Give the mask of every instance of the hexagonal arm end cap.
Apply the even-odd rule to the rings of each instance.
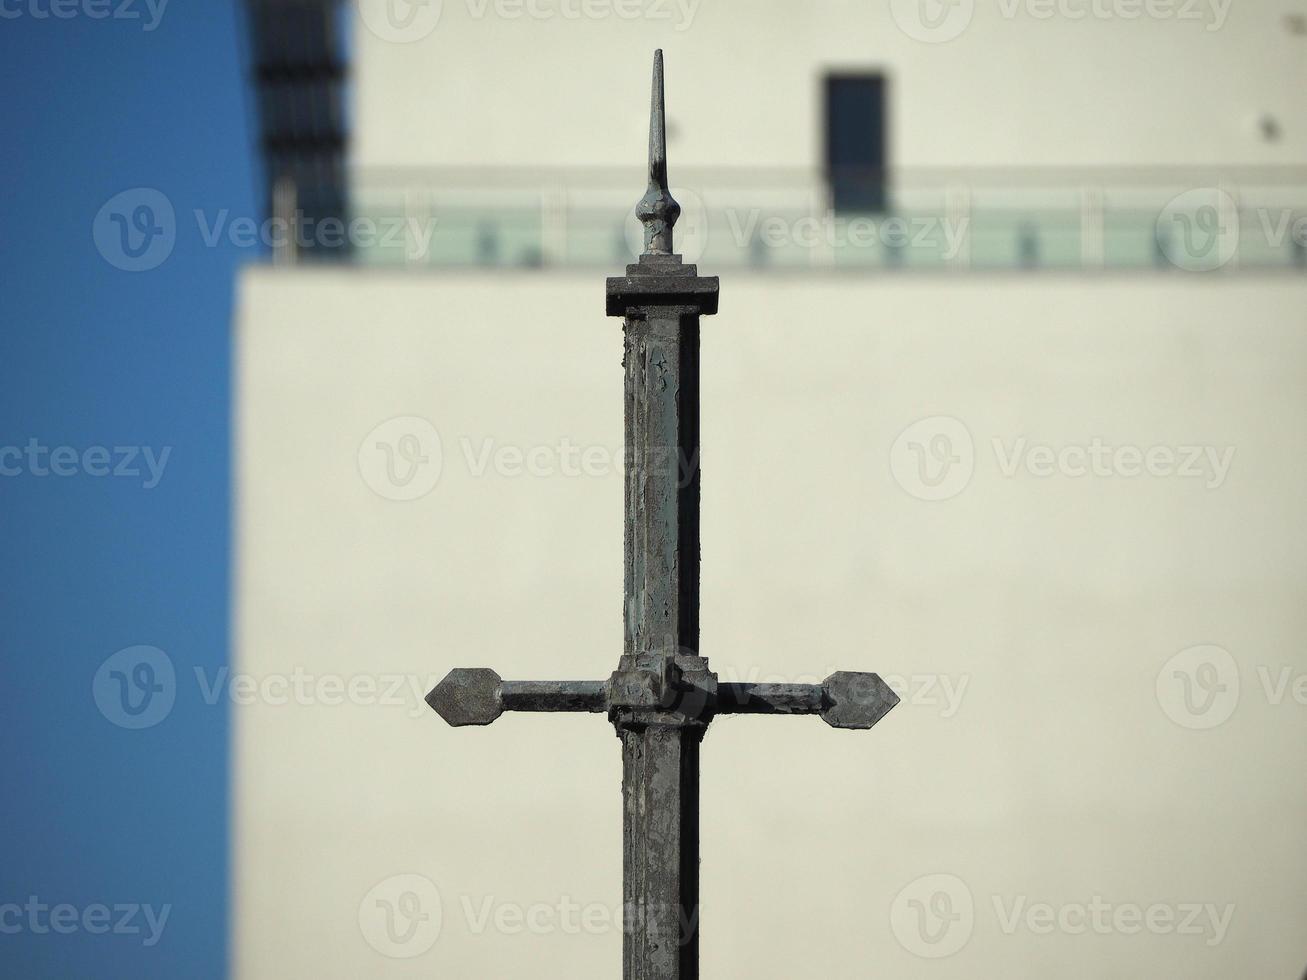
[[[497,719],[503,711],[502,680],[495,671],[487,668],[461,668],[452,670],[426,697],[427,702],[450,726],[488,725]]]
[[[899,696],[875,673],[840,671],[829,676],[823,684],[826,707],[820,716],[833,728],[865,730],[872,727],[900,701]]]

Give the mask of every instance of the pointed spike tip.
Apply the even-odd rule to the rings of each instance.
[[[666,136],[662,49],[656,49],[654,59],[649,134],[649,184],[645,195],[637,205],[636,214],[645,227],[645,254],[664,255],[671,254],[673,240],[672,229],[680,213],[680,207],[672,197],[667,182]]]
[[[663,56],[662,49],[657,49],[654,56],[649,136],[649,163],[651,184],[665,187],[666,179],[665,103],[664,96]]]

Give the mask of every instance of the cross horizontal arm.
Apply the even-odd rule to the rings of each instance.
[[[605,712],[609,706],[603,681],[503,681],[495,671],[487,668],[461,668],[452,670],[426,697],[427,702],[450,726],[485,725],[492,723],[504,711],[549,712]]]
[[[581,712],[602,713],[608,709],[604,681],[503,681],[502,686],[503,709],[509,711],[548,712]]]
[[[721,683],[718,687],[717,714],[807,714],[820,713],[824,708],[824,691],[822,685],[804,684]]]
[[[428,704],[451,726],[488,725],[505,711],[602,713],[619,707],[642,704],[649,697],[654,698],[647,707],[674,707],[697,703],[696,716],[706,720],[717,714],[816,714],[835,728],[869,729],[900,701],[894,691],[875,673],[835,672],[821,684],[716,683],[715,674],[707,686],[684,686],[676,683],[639,685],[633,701],[628,674],[618,673],[609,681],[505,681],[489,668],[453,669],[426,697]]]
[[[832,727],[850,729],[869,729],[899,702],[899,697],[877,674],[842,671],[830,675],[821,685],[793,684],[724,683],[718,685],[715,712],[719,714],[818,714]]]

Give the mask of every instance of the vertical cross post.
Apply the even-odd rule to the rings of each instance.
[[[623,746],[624,842],[624,976],[629,980],[691,980],[698,977],[699,854],[699,752],[715,696],[716,678],[699,655],[699,319],[717,311],[718,279],[701,276],[672,252],[673,228],[680,211],[667,186],[662,53],[655,54],[649,140],[649,185],[635,212],[644,226],[645,251],[624,276],[607,280],[607,313],[624,318],[625,416],[625,650],[612,686],[632,695],[609,709]]]
[[[699,395],[699,317],[718,312],[718,278],[701,276],[673,252],[673,229],[680,210],[667,184],[662,51],[655,53],[649,147],[649,185],[635,212],[644,226],[644,253],[619,276],[606,280],[606,312],[624,319],[625,422],[624,643],[617,669],[606,681],[504,681],[490,668],[454,669],[426,698],[451,726],[487,725],[506,712],[606,712],[621,739],[623,760],[624,980],[694,980],[698,979],[700,745],[709,723],[716,714],[818,714],[835,729],[869,729],[900,700],[876,673],[835,672],[822,685],[721,683],[699,652],[700,472]]]

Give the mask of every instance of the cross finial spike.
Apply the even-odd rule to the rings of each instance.
[[[672,253],[673,227],[680,213],[680,208],[668,189],[667,176],[663,66],[663,53],[659,48],[654,55],[649,136],[649,184],[645,195],[636,206],[636,214],[644,226],[644,254],[667,255]]]
[[[649,164],[651,185],[666,187],[666,157],[663,53],[661,49],[657,49],[654,54],[649,139]]]

